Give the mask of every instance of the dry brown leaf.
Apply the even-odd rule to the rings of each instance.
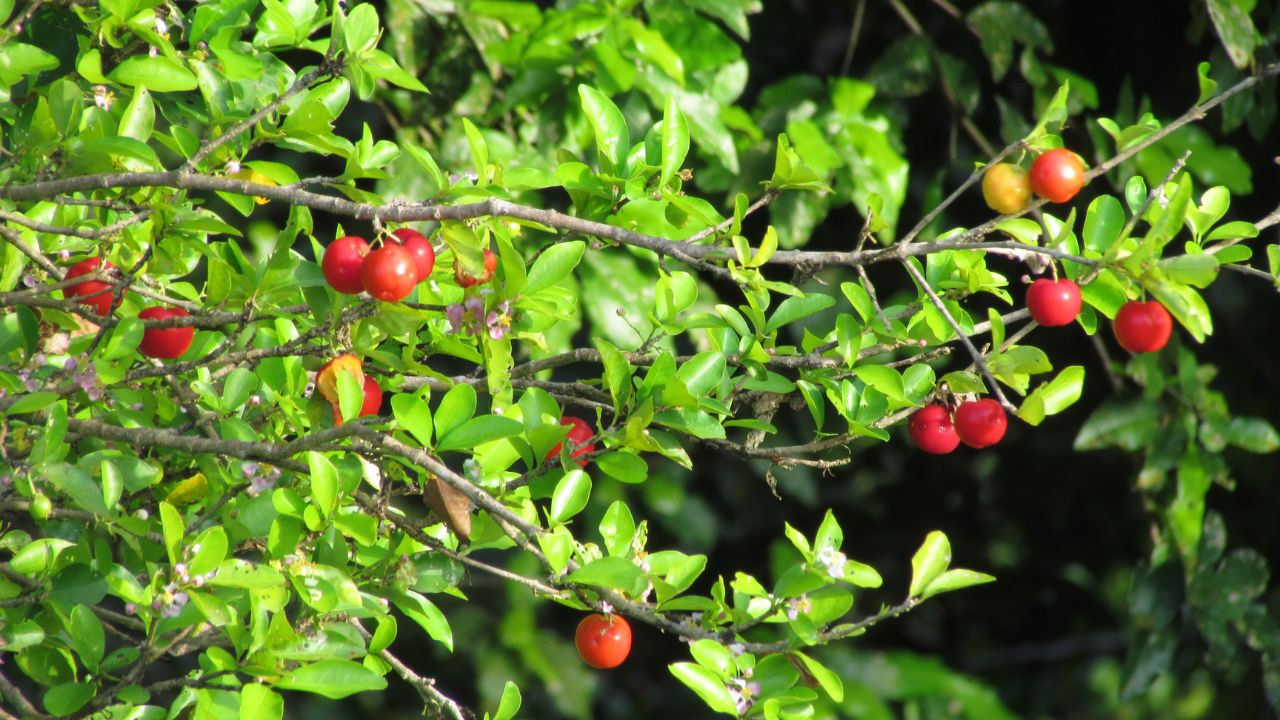
[[[461,541],[469,541],[471,530],[470,500],[457,489],[432,475],[427,481],[423,497],[426,504]]]

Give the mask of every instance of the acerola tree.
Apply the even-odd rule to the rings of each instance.
[[[650,537],[650,524],[678,515],[680,503],[658,499],[706,453],[755,464],[760,501],[787,491],[787,473],[836,472],[864,448],[909,436],[930,455],[1000,444],[1013,426],[1035,427],[1079,401],[1087,372],[1036,347],[1032,315],[1096,338],[1105,377],[1143,389],[1102,405],[1075,438],[1078,450],[1117,446],[1144,456],[1136,487],[1149,513],[1151,554],[1132,584],[1134,633],[1124,692],[1140,698],[1192,642],[1207,647],[1189,667],[1229,675],[1249,663],[1273,708],[1280,709],[1280,636],[1262,554],[1235,546],[1205,500],[1213,481],[1228,483],[1227,447],[1272,453],[1280,439],[1265,419],[1232,416],[1191,344],[1215,329],[1203,290],[1222,276],[1280,286],[1280,246],[1256,240],[1280,215],[1253,220],[1228,213],[1250,179],[1197,123],[1217,113],[1266,133],[1275,111],[1274,7],[1242,0],[1191,4],[1221,41],[1181,114],[1163,118],[1127,106],[1104,118],[1089,80],[1048,63],[1049,29],[1023,4],[1001,1],[935,8],[1002,82],[1017,62],[1020,93],[999,96],[1001,144],[973,118],[984,88],[976,68],[935,44],[903,3],[889,3],[906,29],[860,78],[789,77],[742,101],[750,69],[741,54],[756,0],[452,4],[121,0],[0,2],[0,546],[0,687],[6,716],[278,719],[306,693],[336,699],[407,683],[429,716],[514,718],[530,682],[592,677],[562,651],[576,645],[587,666],[610,669],[658,636],[689,643],[669,675],[717,714],[785,718],[854,713],[895,698],[849,668],[841,649],[940,594],[993,582],[992,574],[953,566],[948,534],[926,527],[886,575],[910,580],[889,588],[827,507],[811,526],[774,520],[768,577]],[[902,128],[910,100],[936,87],[946,98],[976,162],[910,198]],[[406,659],[416,632],[483,667],[480,689],[449,686]],[[1002,703],[968,679],[934,669],[934,693],[977,717],[1009,717]],[[531,629],[534,610],[555,603],[581,615],[577,633],[550,638]],[[501,623],[476,619],[460,601],[502,593],[511,605]],[[809,246],[823,219],[854,216],[835,250]],[[590,679],[553,700],[563,714],[589,716]],[[481,663],[497,642],[520,643],[520,662]],[[1026,309],[1009,274],[1044,275]],[[1131,361],[1107,357],[1111,321]],[[982,199],[1000,215],[961,221]],[[857,3],[848,69],[867,3]]]

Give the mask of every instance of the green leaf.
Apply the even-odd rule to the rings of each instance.
[[[223,561],[218,567],[213,578],[207,584],[217,587],[226,587],[253,590],[263,590],[282,587],[286,582],[285,578],[280,572],[265,564],[258,564],[235,558],[231,558]]]
[[[142,339],[145,329],[141,320],[135,317],[123,318],[118,325],[113,329],[102,352],[102,358],[109,360],[117,360],[132,355],[138,347]]]
[[[944,572],[926,586],[921,596],[922,600],[938,594],[995,581],[995,577],[984,573],[963,569],[952,569]]]
[[[391,598],[396,607],[417,623],[427,632],[429,636],[443,645],[449,650],[453,651],[453,638],[451,629],[446,618],[436,605],[419,593],[411,591],[393,593]]]
[[[566,277],[571,274],[582,258],[586,246],[583,241],[571,241],[552,246],[542,253],[530,268],[523,293],[530,295],[558,284]]]
[[[1013,64],[1015,41],[1030,47],[1053,49],[1048,29],[1026,6],[1015,2],[991,1],[982,3],[969,12],[966,19],[968,24],[978,36],[983,50],[991,64],[993,80],[1000,81]]]
[[[906,404],[905,386],[901,374],[894,368],[883,365],[864,365],[856,368],[857,377],[883,394],[892,402]]]
[[[59,63],[57,57],[35,46],[6,39],[6,43],[0,44],[0,85],[8,86],[16,83],[25,76],[56,68]]]
[[[1088,418],[1078,432],[1073,445],[1074,450],[1090,450],[1115,447],[1130,451],[1140,450],[1154,440],[1159,426],[1160,407],[1154,403],[1138,400],[1125,402],[1111,401],[1101,406]]]
[[[44,409],[59,398],[58,393],[51,391],[37,391],[22,396],[5,410],[5,414],[12,416],[24,414]]]
[[[96,672],[104,654],[105,648],[105,633],[102,623],[90,608],[84,605],[78,605],[72,609],[70,616],[70,624],[72,644],[84,665],[92,671]]]
[[[338,479],[337,470],[329,459],[324,455],[315,451],[308,451],[307,458],[312,498],[318,510],[327,518],[336,507],[338,491]]]
[[[602,170],[611,173],[620,173],[626,154],[630,148],[630,137],[624,116],[615,104],[605,95],[591,86],[583,84],[578,87],[583,109],[594,131],[598,154],[600,158]]]
[[[149,141],[154,128],[155,110],[151,96],[145,87],[137,87],[130,102],[126,107],[120,121],[118,130],[119,134],[144,142]]]
[[[59,717],[70,715],[81,709],[96,693],[97,688],[96,683],[85,681],[64,683],[57,685],[46,692],[42,699],[42,703],[47,711],[53,715]]]
[[[67,495],[80,508],[96,515],[104,515],[108,512],[101,485],[77,467],[63,462],[42,464],[37,471],[39,475],[61,492]]]
[[[482,415],[468,420],[443,434],[436,446],[437,451],[446,451],[473,448],[481,444],[521,434],[524,430],[523,424],[514,419],[495,415]]]
[[[694,663],[682,662],[670,664],[669,669],[673,675],[693,691],[715,712],[737,717],[738,712],[734,701],[723,681],[718,678],[714,672]]]
[[[1257,226],[1252,223],[1244,221],[1230,221],[1219,226],[1210,231],[1203,241],[1208,242],[1230,239],[1251,239],[1257,237],[1259,233]]]
[[[940,531],[932,531],[927,536],[924,542],[912,558],[913,573],[909,591],[909,597],[917,597],[937,578],[947,569],[951,561],[951,551],[949,541],[944,533]]]
[[[837,316],[835,325],[836,335],[836,347],[837,351],[845,363],[846,367],[852,367],[857,360],[862,340],[862,329],[851,314],[842,313]]]
[[[593,461],[598,468],[611,477],[621,482],[628,483],[642,483],[646,481],[648,476],[648,465],[642,457],[630,452],[618,451],[606,453],[598,457]]]
[[[278,688],[312,693],[332,699],[341,699],[360,692],[382,690],[386,688],[387,682],[383,677],[361,664],[348,660],[325,660],[296,668],[289,672],[274,685]]]
[[[1168,279],[1174,282],[1191,285],[1195,287],[1204,288],[1211,284],[1218,274],[1219,262],[1215,255],[1207,253],[1184,255],[1165,258],[1159,261],[1159,267]]]
[[[171,566],[179,561],[180,554],[179,550],[182,544],[185,533],[185,523],[180,512],[172,505],[166,502],[160,502],[159,507],[164,543]]]
[[[619,557],[610,556],[591,561],[569,575],[568,580],[577,583],[615,589],[637,598],[645,589],[648,583],[643,570],[629,560]]]
[[[665,104],[661,129],[661,157],[660,186],[665,188],[680,170],[689,149],[690,141],[688,124],[683,113],[680,109],[677,98],[673,95],[668,97]]]
[[[1235,67],[1242,70],[1249,66],[1253,59],[1253,52],[1257,44],[1259,34],[1250,17],[1248,9],[1252,7],[1252,2],[1247,7],[1238,0],[1207,0],[1206,4],[1209,16],[1228,55]]]
[[[498,708],[493,716],[492,720],[512,720],[521,707],[522,701],[520,690],[514,682],[508,680],[505,684]]]
[[[705,396],[712,395],[722,382],[726,367],[726,363],[724,355],[718,352],[704,352],[698,354],[681,365],[677,373],[677,378],[682,381],[689,392],[696,396]]]
[[[604,380],[608,387],[616,408],[622,408],[626,406],[630,399],[632,387],[631,382],[632,369],[625,357],[617,347],[602,337],[597,337],[594,341],[596,348],[600,352],[604,369]]]
[[[1253,453],[1270,453],[1280,449],[1280,434],[1266,419],[1249,417],[1233,417],[1227,431],[1227,439],[1229,443]]]
[[[553,493],[550,508],[550,518],[553,522],[562,523],[573,517],[584,509],[588,501],[592,486],[590,476],[579,468],[575,468],[565,474],[558,483]]]
[[[80,605],[91,606],[101,601],[106,595],[108,588],[102,575],[85,564],[74,564],[66,567],[57,572],[52,579],[50,596],[53,600],[70,605]]]
[[[764,328],[765,332],[772,332],[803,318],[831,307],[835,304],[835,299],[828,295],[822,294],[808,294],[789,297],[782,301],[767,322]]]
[[[1102,254],[1106,254],[1120,238],[1120,233],[1125,223],[1125,214],[1122,205],[1113,195],[1100,195],[1091,202],[1086,213],[1083,231],[1084,244],[1086,249]]]
[[[468,384],[459,384],[450,389],[441,400],[434,417],[436,437],[441,438],[455,427],[473,417],[476,408],[477,398],[475,388]]]
[[[393,396],[391,402],[394,417],[398,425],[406,430],[424,447],[431,447],[432,419],[430,408],[426,401],[414,395],[401,393]]]
[[[1200,91],[1196,104],[1201,104],[1217,93],[1218,83],[1210,77],[1211,65],[1207,62],[1201,62],[1197,68],[1197,73]]]
[[[809,673],[814,677],[825,692],[838,704],[844,701],[844,689],[840,677],[820,663],[801,652],[796,651],[791,654],[800,659]]]
[[[284,702],[283,697],[264,685],[250,682],[243,685],[240,692],[240,703],[239,720],[282,720],[284,708]]]
[[[896,41],[875,61],[867,72],[866,79],[876,86],[879,94],[895,98],[915,97],[929,90],[935,82],[933,45],[926,34],[907,34]]]
[[[1039,425],[1047,415],[1057,414],[1079,400],[1082,391],[1085,372],[1083,366],[1067,366],[1053,380],[1043,383],[1032,392],[1022,404],[1018,412],[1019,417],[1031,425]]]
[[[29,543],[15,553],[9,564],[14,571],[23,575],[33,576],[46,572],[51,568],[61,552],[74,544],[70,542],[59,538],[40,538]]]
[[[714,640],[706,639],[700,639],[690,644],[690,653],[699,665],[712,671],[722,679],[727,680],[736,675],[737,666],[732,653],[720,643]]]
[[[602,518],[599,529],[610,555],[624,557],[630,555],[631,545],[635,535],[636,525],[631,512],[627,504],[619,500],[612,503]]]
[[[222,409],[226,412],[235,412],[241,408],[259,386],[258,378],[254,373],[245,368],[235,368],[228,377],[224,385],[222,399]]]
[[[107,76],[111,81],[131,87],[144,86],[154,92],[178,92],[195,90],[197,86],[195,77],[187,67],[163,55],[149,56],[144,54],[131,56],[115,67]]]
[[[192,555],[189,565],[189,571],[191,575],[203,575],[216,569],[225,559],[229,545],[226,529],[219,525],[214,525],[201,533],[191,545]]]

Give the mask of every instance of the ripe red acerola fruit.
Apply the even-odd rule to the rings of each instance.
[[[956,411],[954,420],[956,431],[961,441],[969,447],[980,449],[994,445],[1002,439],[1007,429],[1007,419],[1005,411],[996,400],[989,398],[962,403]]]
[[[623,617],[616,615],[592,614],[583,619],[577,627],[575,641],[579,653],[586,664],[597,669],[609,669],[619,666],[626,658],[630,651],[632,636],[628,622]]]
[[[913,413],[908,425],[909,436],[918,448],[932,454],[946,454],[952,452],[959,445],[960,440],[947,408],[939,404],[933,404],[925,407]]]
[[[1115,316],[1113,327],[1116,338],[1122,347],[1134,353],[1157,351],[1164,347],[1170,338],[1172,330],[1172,320],[1167,310],[1157,301],[1152,300],[1147,302],[1131,301],[1122,306]]]
[[[483,254],[484,274],[478,278],[467,272],[455,257],[454,270],[455,280],[459,286],[465,288],[489,282],[495,273],[497,265],[497,255],[490,250],[485,249]]]
[[[143,355],[154,358],[175,359],[184,354],[191,345],[196,330],[191,326],[166,328],[147,328],[144,332],[139,348]],[[161,320],[180,317],[188,317],[189,313],[180,307],[147,307],[139,313],[138,318],[145,320]]]
[[[359,294],[363,289],[360,272],[363,263],[370,250],[368,243],[363,238],[356,236],[345,236],[337,239],[326,248],[322,261],[322,272],[329,285],[337,292],[347,294]]]
[[[1032,190],[1039,196],[1057,203],[1064,203],[1073,198],[1083,186],[1085,181],[1085,172],[1083,164],[1079,157],[1064,147],[1046,152],[1035,159],[1030,170],[1030,182]]]
[[[70,299],[75,299],[81,304],[92,306],[99,315],[106,316],[110,313],[113,296],[112,285],[104,281],[92,280],[67,287],[64,292],[65,296]],[[105,262],[99,257],[92,257],[75,264],[66,274],[66,280],[95,272],[100,268],[105,271],[114,266],[109,262]]]
[[[400,244],[386,244],[370,253],[365,259],[360,269],[360,277],[365,291],[377,299],[388,302],[396,302],[408,296],[417,283],[417,268],[413,255]]]
[[[392,235],[398,243],[408,250],[413,258],[417,274],[417,281],[421,282],[429,277],[434,267],[435,259],[435,251],[429,240],[419,232],[410,228],[401,228],[394,231]]]
[[[571,444],[571,458],[576,458],[594,451],[596,444],[586,442],[593,437],[595,433],[592,427],[583,419],[573,416],[563,416],[559,424],[570,427],[567,438]],[[563,443],[557,443],[547,454],[546,459],[550,460],[560,453]],[[587,460],[579,460],[578,464],[583,468],[587,465]]]
[[[1082,307],[1082,300],[1079,286],[1071,280],[1063,278],[1056,281],[1042,278],[1035,281],[1027,291],[1026,303],[1032,317],[1040,325],[1051,327],[1067,325],[1075,320]]]

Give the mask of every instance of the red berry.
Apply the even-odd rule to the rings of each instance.
[[[394,231],[392,235],[413,257],[417,273],[417,281],[421,282],[429,277],[434,267],[435,259],[435,251],[429,240],[419,232],[410,228],[401,228]]]
[[[365,374],[363,386],[364,394],[364,399],[360,413],[360,417],[377,415],[381,407],[383,394],[379,383],[372,376]]]
[[[1131,301],[1122,306],[1115,316],[1113,327],[1116,338],[1121,346],[1133,353],[1158,351],[1166,345],[1172,332],[1172,320],[1167,310],[1157,301],[1152,300],[1147,302]]]
[[[1079,157],[1067,149],[1059,148],[1044,153],[1035,159],[1030,170],[1030,182],[1032,190],[1041,197],[1057,203],[1064,203],[1073,198],[1083,186],[1085,181],[1085,172],[1083,164]]]
[[[591,426],[583,419],[573,416],[563,416],[560,425],[571,427],[566,437],[571,444],[572,449],[570,457],[575,458],[585,455],[595,450],[595,444],[586,442],[594,436],[595,432]],[[547,454],[546,459],[550,460],[560,453],[563,443],[557,443]],[[586,460],[578,460],[579,466],[584,467],[588,464]]]
[[[483,253],[484,275],[478,278],[467,272],[455,257],[454,270],[455,280],[459,286],[465,288],[489,282],[495,273],[497,265],[497,255],[486,248]]]
[[[191,345],[196,330],[191,326],[166,328],[146,328],[139,349],[143,355],[154,358],[175,359],[184,354]],[[146,308],[139,313],[138,317],[145,320],[161,320],[180,317],[188,317],[189,313],[182,308],[174,307],[170,308],[156,306]]]
[[[609,669],[619,666],[627,657],[631,648],[632,634],[628,623],[623,617],[616,615],[592,614],[583,619],[576,628],[575,643],[579,653],[586,664],[597,669]]]
[[[909,436],[918,448],[932,454],[946,454],[954,451],[961,441],[948,411],[943,405],[935,404],[924,407],[912,414],[908,427]]]
[[[113,297],[113,286],[106,281],[91,280],[67,287],[63,294],[68,298],[74,298],[81,304],[92,306],[97,314],[106,316],[110,314]],[[105,262],[99,257],[92,257],[75,264],[66,274],[66,280],[95,272],[100,268],[105,271],[114,266],[109,262]]]
[[[363,263],[370,250],[368,243],[363,238],[356,236],[345,236],[337,239],[326,248],[322,261],[322,272],[329,285],[337,292],[347,294],[359,294],[363,289],[360,272]]]
[[[360,278],[365,291],[377,299],[388,302],[396,302],[408,296],[417,283],[417,267],[413,256],[407,249],[397,244],[387,244],[370,253],[365,259],[360,269]]]
[[[1074,282],[1065,278],[1055,281],[1041,278],[1035,281],[1027,291],[1026,303],[1032,317],[1040,325],[1054,327],[1066,325],[1075,320],[1082,306],[1080,287]]]
[[[1005,411],[996,400],[989,398],[962,403],[955,413],[955,428],[960,440],[967,446],[978,449],[988,447],[997,443],[1003,438],[1007,429],[1007,419]]]

